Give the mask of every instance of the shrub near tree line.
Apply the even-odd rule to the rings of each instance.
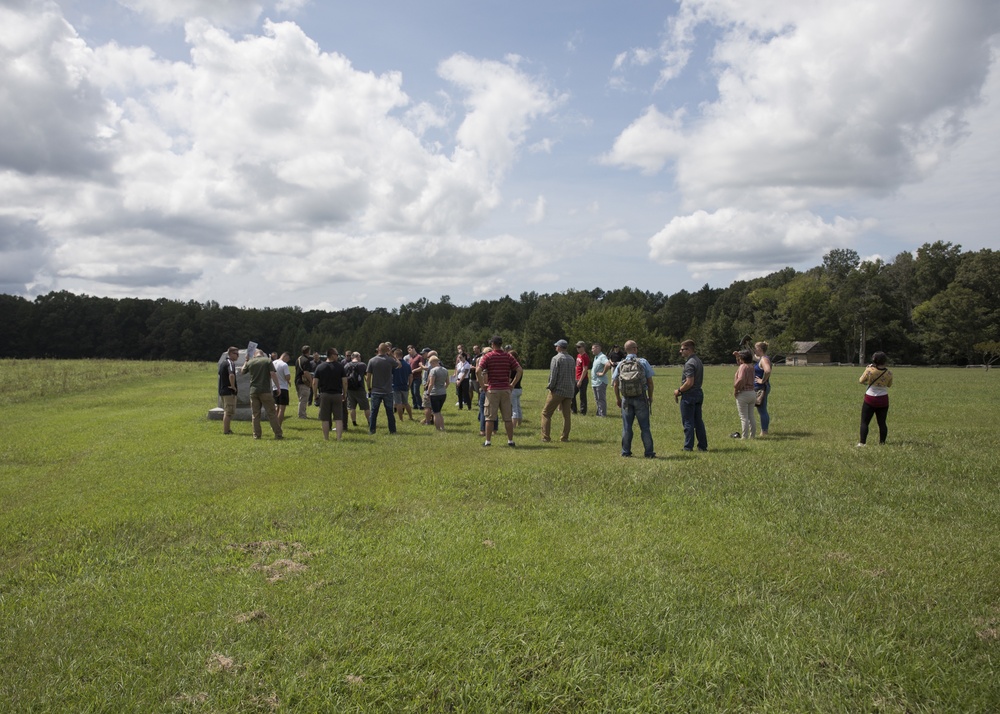
[[[448,355],[455,344],[481,344],[497,332],[518,349],[526,368],[546,368],[555,339],[598,341],[608,346],[636,338],[642,354],[655,364],[677,363],[676,345],[683,339],[694,339],[707,362],[730,362],[733,349],[745,335],[770,342],[772,354],[787,353],[795,341],[821,341],[837,362],[858,362],[877,349],[912,363],[980,364],[988,353],[979,346],[1000,340],[1000,252],[987,249],[963,253],[960,246],[940,241],[896,256],[892,261],[861,261],[855,250],[830,250],[820,266],[801,272],[789,267],[753,280],[735,282],[725,289],[706,286],[695,292],[655,293],[626,287],[616,290],[573,290],[551,294],[529,292],[457,307],[446,294],[435,303],[424,298],[393,309],[357,307],[331,312],[294,307],[243,309],[211,302],[102,298],[57,291],[31,299],[0,294],[0,357],[31,358],[35,357],[213,360],[230,344],[242,345],[251,338],[267,349],[296,351],[302,345],[348,347],[366,352],[387,339],[398,345],[431,346]]]

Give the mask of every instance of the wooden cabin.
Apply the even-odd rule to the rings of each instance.
[[[819,364],[831,362],[831,352],[819,342],[811,341],[798,341],[793,343],[793,349],[786,357],[786,364],[796,366],[802,366],[812,364]]]

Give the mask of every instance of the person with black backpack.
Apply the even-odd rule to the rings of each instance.
[[[632,457],[633,422],[638,421],[645,458],[656,458],[650,427],[650,413],[653,396],[653,383],[654,371],[646,359],[637,356],[637,342],[630,340],[625,343],[625,357],[614,369],[612,380],[617,404],[621,410],[623,423],[621,453],[623,457]]]
[[[365,415],[366,425],[370,419],[370,409],[365,387],[365,375],[367,371],[367,364],[361,360],[361,354],[355,351],[352,355],[352,361],[345,365],[345,371],[348,389],[347,398],[347,406],[350,412],[351,423],[357,427],[356,414],[356,409],[360,405]]]

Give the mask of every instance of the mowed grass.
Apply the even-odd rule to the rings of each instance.
[[[727,438],[738,425],[729,366],[707,369],[705,409],[711,452],[683,454],[678,409],[670,396],[680,369],[658,367],[652,420],[658,460],[619,458],[620,419],[574,418],[571,444],[541,444],[537,425],[547,375],[533,371],[525,378],[525,417],[514,448],[483,448],[471,413],[445,406],[446,434],[407,421],[389,438],[383,415],[375,438],[353,428],[342,443],[322,441],[317,420],[287,419],[285,441],[251,440],[249,423],[237,423],[230,438],[205,413],[216,404],[214,365],[202,365],[107,363],[96,377],[91,363],[6,363],[10,397],[0,417],[0,712],[118,712],[761,711],[984,712],[1000,710],[1000,566],[997,371],[896,368],[887,447],[855,448],[862,392],[856,368],[776,368],[771,398],[772,436],[751,444]],[[82,369],[91,377],[43,398],[17,385],[50,365],[52,371]]]

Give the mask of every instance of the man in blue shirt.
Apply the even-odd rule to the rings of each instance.
[[[645,458],[656,458],[650,427],[650,412],[653,395],[653,383],[654,371],[646,359],[637,356],[637,342],[630,340],[625,343],[626,356],[614,369],[612,380],[617,405],[621,408],[623,427],[621,456],[632,457],[631,447],[633,436],[633,423],[638,420]]]
[[[594,394],[596,406],[596,416],[605,418],[607,410],[606,391],[610,380],[608,372],[612,370],[608,357],[604,354],[600,343],[593,343],[591,350],[594,356],[590,371],[591,379],[591,384]]]

